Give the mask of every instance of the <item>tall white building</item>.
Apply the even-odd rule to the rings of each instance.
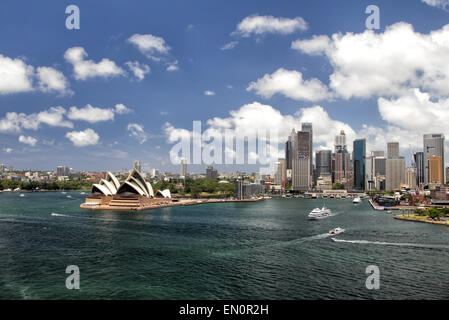
[[[186,177],[187,175],[187,160],[185,159],[181,159],[180,170],[180,174],[182,177]]]

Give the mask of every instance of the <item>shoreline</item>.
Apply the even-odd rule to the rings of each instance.
[[[399,220],[415,222],[427,223],[432,224],[440,225],[449,227],[449,220],[447,221],[439,221],[424,219],[417,219],[415,215],[409,216],[411,215],[405,216],[407,215],[396,215],[392,218]]]

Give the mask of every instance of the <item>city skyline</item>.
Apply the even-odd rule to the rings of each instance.
[[[349,4],[296,2],[282,7],[266,2],[262,10],[259,2],[249,1],[238,5],[232,10],[225,4],[199,1],[194,9],[187,6],[175,25],[167,24],[173,5],[181,5],[178,1],[150,6],[144,3],[129,8],[113,0],[104,6],[80,4],[81,25],[79,30],[68,30],[65,25],[67,2],[29,3],[25,12],[23,3],[8,1],[9,14],[3,17],[0,32],[0,70],[11,70],[11,74],[0,83],[0,163],[11,164],[19,168],[48,169],[63,165],[79,170],[120,170],[139,157],[142,168],[178,172],[179,167],[170,163],[168,156],[175,136],[192,131],[192,121],[202,121],[205,130],[231,128],[238,136],[253,128],[276,128],[284,142],[293,128],[300,130],[301,123],[313,123],[313,159],[318,149],[333,149],[334,136],[344,129],[348,142],[348,152],[352,152],[352,140],[366,139],[367,152],[384,149],[387,142],[398,141],[408,166],[415,152],[421,151],[422,135],[432,133],[449,134],[449,129],[444,125],[449,113],[447,73],[440,69],[439,81],[434,81],[436,68],[448,52],[447,12],[425,2],[418,1],[379,2],[381,25],[379,30],[367,30],[365,25],[367,1]],[[216,165],[220,171],[257,171],[252,165]],[[416,53],[408,59],[395,55],[395,42],[401,43],[401,50]],[[342,58],[345,42],[353,48],[351,61]],[[336,12],[333,21],[322,19],[329,10]],[[201,172],[206,166],[189,165],[189,170]],[[27,28],[19,27],[16,16],[27,22]],[[373,54],[361,54],[374,43]],[[352,82],[353,77],[361,79],[362,86]],[[446,168],[448,156],[443,156],[442,166]],[[111,17],[99,24],[98,19],[105,16]],[[199,13],[207,9],[207,17]],[[382,77],[382,84],[373,82]]]

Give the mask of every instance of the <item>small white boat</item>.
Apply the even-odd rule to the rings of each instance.
[[[357,196],[357,197],[354,198],[353,201],[354,204],[357,204],[362,202],[361,198]]]
[[[80,195],[85,195],[86,193],[85,192],[81,192]]]
[[[66,192],[64,191],[62,191],[61,194],[66,194]]]
[[[25,195],[23,193],[18,196],[23,197],[25,196]]]
[[[316,208],[311,211],[308,216],[309,219],[312,220],[316,220],[326,218],[331,216],[332,214],[331,210],[327,208],[323,205],[324,206],[320,209],[321,208]]]
[[[336,227],[338,228],[335,228],[329,231],[329,234],[335,235],[345,232],[346,230],[340,227]]]

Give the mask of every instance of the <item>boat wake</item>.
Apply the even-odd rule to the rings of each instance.
[[[401,243],[381,242],[377,241],[359,240],[348,240],[332,238],[334,242],[344,243],[361,244],[370,244],[379,245],[396,246],[411,247],[430,248],[445,249],[449,249],[449,246],[443,245],[422,244],[416,243]]]
[[[69,217],[67,215],[55,213],[53,212],[52,211],[51,216],[56,216]]]

